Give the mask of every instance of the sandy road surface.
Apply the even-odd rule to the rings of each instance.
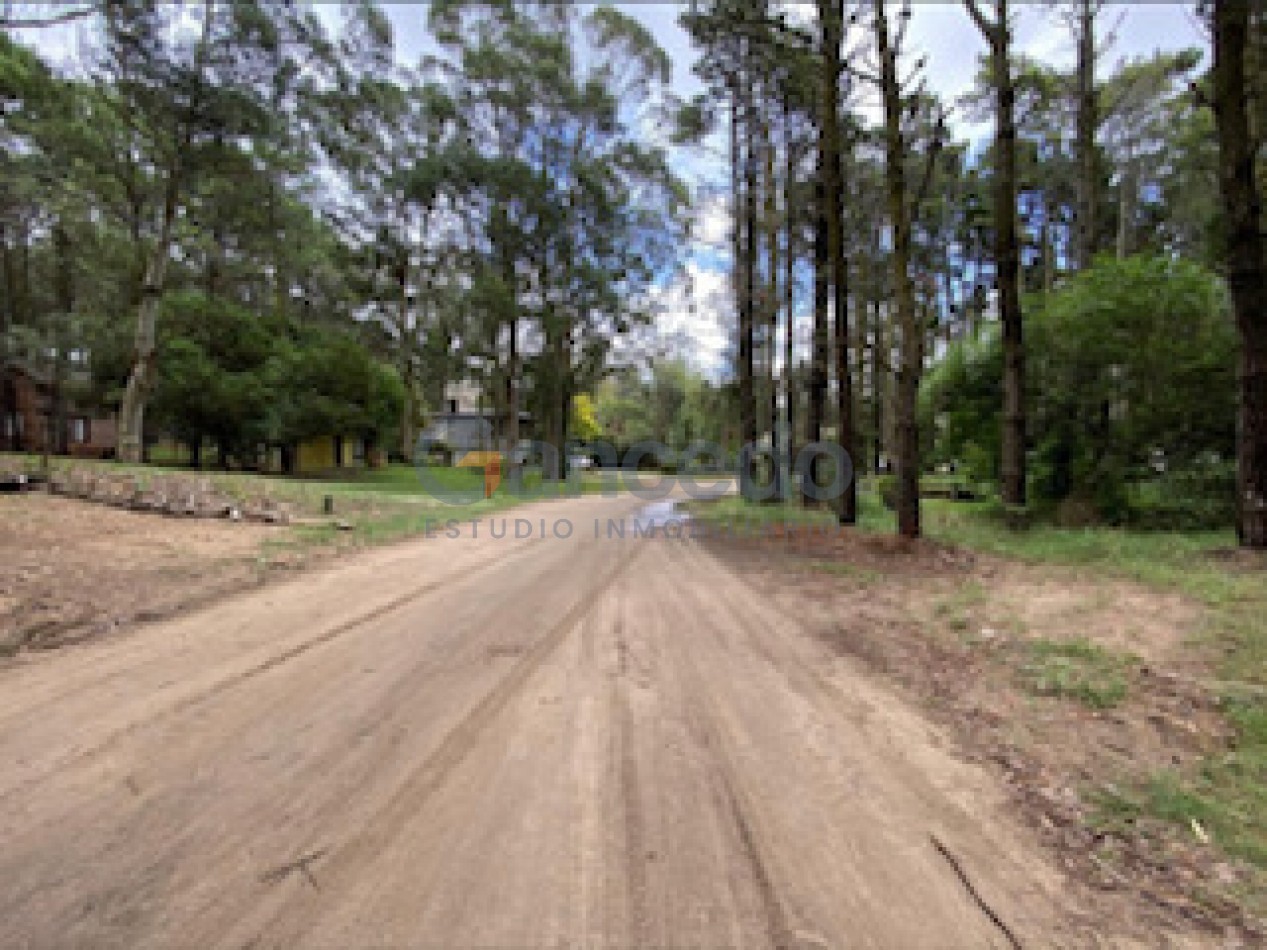
[[[513,511],[504,517],[572,518],[571,540],[463,538],[402,544],[107,641],[10,661],[0,668],[0,945],[10,946],[861,947],[983,947],[1032,946],[1077,944],[1086,936],[1054,870],[1004,812],[1001,794],[983,772],[954,760],[932,728],[769,604],[757,599],[699,545],[671,540],[594,538],[593,520],[634,514],[636,500],[588,498]]]

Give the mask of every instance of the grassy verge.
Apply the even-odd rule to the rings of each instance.
[[[1254,566],[1219,557],[1235,545],[1233,532],[1134,532],[1105,528],[1065,529],[1041,526],[1013,532],[986,515],[984,504],[926,502],[926,527],[930,538],[1036,564],[1060,565],[1182,592],[1206,608],[1203,644],[1213,657],[1214,670],[1223,682],[1221,705],[1236,735],[1230,745],[1193,768],[1140,776],[1132,785],[1096,795],[1099,822],[1147,830],[1149,822],[1163,822],[1182,828],[1185,833],[1198,826],[1226,853],[1243,858],[1267,872],[1267,579],[1267,562]],[[1029,667],[1032,686],[1041,691],[1069,695],[1095,707],[1112,705],[1124,697],[1126,678],[1123,660],[1095,648],[1083,650],[1074,642],[1035,655]]]
[[[736,494],[718,499],[688,501],[683,507],[695,520],[732,529],[740,533],[774,525],[807,526],[829,528],[838,525],[836,513],[827,507],[807,507],[795,502],[749,503]],[[858,528],[865,531],[882,531],[892,529],[893,517],[872,493],[859,493]]]
[[[1236,544],[1232,532],[1137,532],[1097,528],[1075,530],[1041,527],[1013,533],[985,516],[982,505],[927,503],[929,535],[933,538],[1037,564],[1057,564],[1125,578],[1185,594],[1206,607],[1203,643],[1213,657],[1214,670],[1222,682],[1220,701],[1235,734],[1230,747],[1210,757],[1194,769],[1143,776],[1134,786],[1099,795],[1100,817],[1106,823],[1164,821],[1190,829],[1196,821],[1224,851],[1267,869],[1267,559],[1254,564],[1220,556]]]
[[[1109,709],[1121,703],[1127,696],[1129,675],[1134,659],[1108,650],[1084,639],[1071,640],[1037,640],[1028,645],[1029,656],[1020,669],[1022,681],[1026,688],[1034,694],[1072,699],[1092,709]]]
[[[1217,846],[1267,872],[1267,562],[1228,556],[1236,542],[1232,532],[1139,532],[1102,528],[1068,529],[1040,525],[1016,532],[991,516],[989,503],[928,500],[923,503],[924,530],[930,539],[1036,565],[1058,565],[1101,577],[1115,577],[1182,593],[1204,607],[1204,633],[1195,648],[1206,654],[1219,681],[1220,705],[1235,734],[1231,743],[1195,766],[1138,776],[1133,782],[1096,795],[1098,821],[1143,832],[1167,823],[1191,835],[1194,824]],[[1100,710],[1124,701],[1136,659],[1076,640],[1030,643],[1020,666],[1021,681],[1031,692],[1072,700]],[[694,518],[741,527],[774,523],[824,525],[834,522],[832,512],[789,505],[756,505],[735,497],[689,505]],[[860,494],[859,531],[892,533],[893,517],[871,491]],[[951,627],[967,625],[955,618],[966,611],[964,604],[945,607]],[[980,595],[967,587],[961,596],[970,600]]]

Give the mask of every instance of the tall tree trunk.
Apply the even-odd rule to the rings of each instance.
[[[1131,239],[1135,210],[1135,203],[1137,188],[1137,170],[1133,158],[1128,158],[1122,170],[1122,179],[1119,186],[1119,202],[1118,229],[1116,243],[1116,255],[1118,260],[1124,260],[1131,252]]]
[[[847,263],[842,255],[833,259],[835,320],[833,324],[835,367],[837,382],[837,440],[853,466],[855,448],[852,372],[850,360],[850,327],[847,315]],[[852,477],[835,503],[838,522],[842,524],[855,524],[857,519],[856,480]]]
[[[899,534],[909,539],[920,536],[919,449],[916,404],[923,354],[923,334],[917,319],[914,290],[909,270],[911,255],[911,223],[906,191],[905,170],[906,149],[902,134],[903,104],[897,69],[897,52],[891,44],[884,0],[875,0],[876,27],[881,73],[881,89],[885,119],[884,130],[887,209],[893,236],[893,273],[898,323],[901,336],[896,398],[897,516]]]
[[[821,441],[828,380],[830,279],[830,262],[828,248],[828,218],[824,183],[820,173],[815,190],[814,213],[814,304],[810,373],[808,384],[808,396],[806,438],[808,442]],[[815,454],[808,469],[802,473],[802,480],[810,484],[818,484],[818,456]],[[818,504],[807,490],[802,491],[802,502],[806,507]]]
[[[770,452],[769,457],[773,487],[772,499],[782,498],[783,491],[777,433],[778,427],[778,390],[776,376],[777,332],[780,305],[779,286],[779,252],[778,191],[775,170],[775,148],[773,131],[770,122],[763,120],[762,125],[763,150],[765,154],[764,185],[764,237],[767,257],[766,300],[763,315],[765,322],[765,344],[767,399],[770,440]]]
[[[1241,343],[1238,461],[1238,536],[1242,546],[1267,548],[1267,255],[1262,228],[1262,197],[1256,178],[1256,145],[1251,129],[1249,109],[1249,77],[1246,64],[1250,33],[1251,0],[1214,0],[1213,13],[1214,65],[1214,102],[1220,151],[1219,174],[1227,225],[1227,260],[1228,280]]]
[[[1026,500],[1026,436],[1023,326],[1020,296],[1020,258],[1017,222],[1017,161],[1015,111],[1015,91],[1010,62],[1010,26],[1007,0],[995,0],[995,18],[990,20],[984,16],[975,0],[967,0],[966,7],[989,45],[991,78],[996,98],[996,153],[997,173],[994,177],[995,256],[1003,352],[1003,412],[1000,469],[1003,502],[1010,505],[1024,505]]]
[[[886,390],[886,372],[887,358],[883,320],[879,300],[870,301],[873,335],[871,349],[871,385],[873,438],[872,471],[878,475],[881,470],[884,451],[884,431],[885,417],[883,409]]]
[[[13,252],[10,246],[8,227],[0,222],[0,255],[2,255],[2,269],[4,284],[4,298],[3,319],[0,323],[0,339],[4,339],[5,335],[10,327],[18,322],[18,297],[16,271]]]
[[[995,41],[992,45],[993,71],[997,97],[997,158],[999,165],[995,196],[996,265],[998,269],[1004,367],[1003,381],[1004,395],[1001,472],[1003,502],[1014,505],[1024,505],[1026,501],[1026,482],[1025,358],[1019,280],[1020,255],[1017,228],[1017,160],[1015,114],[1015,92],[1010,63],[1010,25],[1008,21],[1007,0],[998,0]]]
[[[507,455],[506,470],[508,480],[516,489],[519,485],[520,467],[518,455],[520,436],[520,389],[518,383],[519,369],[518,336],[518,320],[513,315],[508,323],[509,334],[506,383],[506,421],[504,429]]]
[[[835,341],[835,364],[837,379],[837,442],[852,460],[854,449],[854,432],[852,384],[849,356],[848,289],[848,267],[844,252],[843,227],[843,146],[840,124],[839,82],[842,70],[841,55],[844,9],[843,0],[818,0],[817,7],[823,46],[821,53],[820,132],[821,172],[824,176],[827,223],[827,252],[831,266],[832,300]],[[852,479],[835,505],[840,523],[853,524],[856,520],[856,484]]]
[[[401,349],[400,372],[404,388],[404,400],[400,421],[400,451],[403,458],[409,460],[413,458],[416,440],[417,396],[417,385],[415,364],[416,326],[411,325],[411,312],[408,289],[408,255],[406,252],[397,272],[399,345]]]
[[[21,263],[20,269],[19,320],[23,322],[29,322],[33,317],[30,242],[31,244],[31,233],[29,222],[24,219],[19,224],[19,248]]]
[[[1097,92],[1095,85],[1096,48],[1095,21],[1103,0],[1076,0],[1077,35],[1076,90],[1076,117],[1075,148],[1077,165],[1076,206],[1075,230],[1078,268],[1083,269],[1089,267],[1098,249],[1099,166],[1096,142],[1099,119]]]
[[[747,122],[751,117],[751,101],[745,98],[742,110],[737,106],[732,112],[732,150],[738,161],[735,168],[742,168],[742,179],[733,182],[736,222],[736,270],[738,305],[738,360],[741,444],[749,451],[749,462],[741,476],[741,484],[746,488],[750,485],[753,474],[751,452],[757,440],[754,389],[754,306],[755,299],[756,185],[755,153],[750,143],[745,148],[740,135],[740,120]]]
[[[160,229],[147,263],[137,313],[132,366],[120,409],[118,424],[118,458],[123,461],[137,463],[144,459],[144,417],[147,400],[155,380],[156,338],[156,322],[171,252],[171,235],[179,194],[179,169],[174,165],[168,171]]]
[[[785,411],[785,426],[783,452],[787,475],[782,494],[783,499],[790,498],[793,490],[791,482],[795,457],[795,410],[796,394],[793,383],[794,337],[795,326],[794,303],[795,288],[794,277],[796,254],[795,229],[792,198],[795,179],[795,167],[789,106],[784,102],[784,144],[785,154],[784,187],[785,238],[784,275],[783,283],[785,327],[782,376]]]
[[[70,235],[63,220],[58,220],[53,231],[53,242],[56,258],[55,292],[57,315],[54,324],[54,371],[52,375],[51,400],[52,449],[60,455],[68,452],[68,426],[65,384],[67,361],[66,347],[72,336],[71,320],[75,305],[74,262]]]

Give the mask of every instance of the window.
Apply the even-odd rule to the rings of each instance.
[[[83,417],[77,417],[69,420],[69,436],[71,442],[81,444],[89,441],[89,437],[90,427],[89,420]]]

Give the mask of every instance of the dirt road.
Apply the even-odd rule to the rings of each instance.
[[[608,538],[608,521],[637,513],[637,500],[588,498],[510,511],[506,536],[442,537],[396,546],[104,641],[10,660],[0,667],[0,944],[7,946],[951,947],[1066,946],[1087,942],[1095,922],[1081,919],[1058,873],[1005,811],[1002,792],[984,772],[955,760],[938,731],[806,631],[805,623],[758,599],[699,545],[675,539]],[[532,523],[532,537],[514,538],[514,518]]]

